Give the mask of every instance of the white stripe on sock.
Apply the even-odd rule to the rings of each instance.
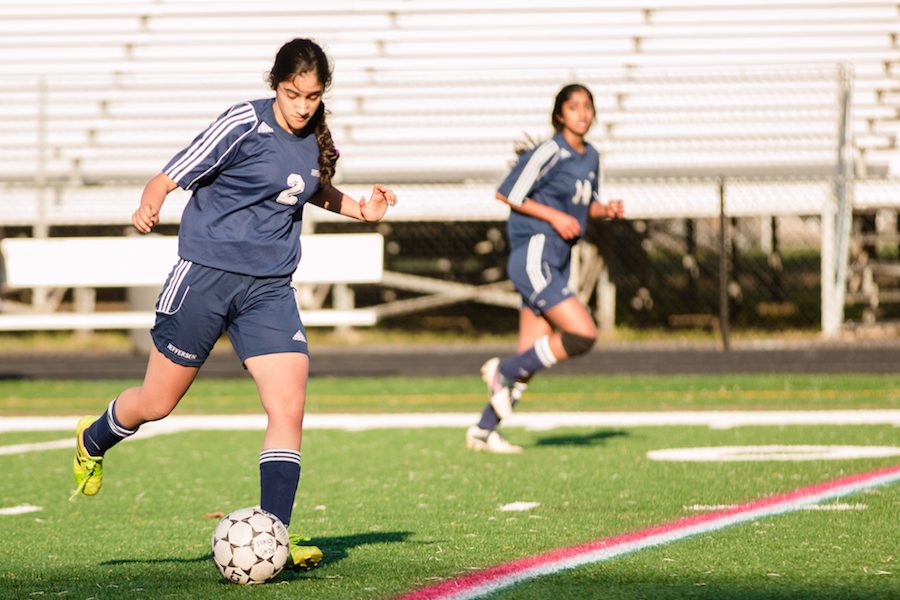
[[[268,462],[291,462],[300,465],[301,463],[301,452],[288,449],[266,449],[261,452],[259,458],[259,463],[262,464]]]
[[[136,429],[132,430],[127,429],[117,424],[114,415],[116,398],[111,401],[108,407],[106,415],[107,415],[107,422],[110,429],[116,436],[123,438],[133,435],[137,431]]]
[[[553,354],[549,344],[549,336],[543,336],[535,342],[534,347],[538,358],[545,367],[551,367],[559,361]]]

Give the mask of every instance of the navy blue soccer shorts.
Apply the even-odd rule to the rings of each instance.
[[[535,314],[540,315],[574,295],[569,286],[571,248],[564,240],[543,234],[534,234],[529,239],[527,244],[522,244],[512,249],[508,261],[508,275],[517,290],[522,296],[523,304],[532,310]]]
[[[261,278],[228,272],[179,259],[167,279],[156,305],[156,319],[151,335],[157,349],[175,363],[186,366],[198,367],[202,365],[223,332],[227,333],[238,356],[242,362],[253,356],[284,352],[296,352],[308,354],[308,343],[289,276]]]

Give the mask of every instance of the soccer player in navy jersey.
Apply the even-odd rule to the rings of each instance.
[[[624,209],[621,201],[601,202],[599,190],[600,170],[599,153],[584,139],[595,118],[594,98],[586,86],[578,84],[564,86],[556,97],[551,120],[556,135],[521,154],[515,166],[499,187],[495,197],[511,206],[507,225],[510,245],[507,273],[521,296],[518,355],[487,360],[481,370],[490,398],[478,423],[467,430],[466,442],[469,449],[505,454],[521,453],[522,447],[509,442],[496,430],[501,421],[509,416],[535,373],[556,363],[588,352],[596,341],[597,329],[590,312],[568,286],[571,250],[586,229],[589,218],[621,218]]]
[[[135,433],[140,425],[166,417],[184,396],[218,338],[226,331],[243,365],[255,381],[268,422],[259,459],[261,494],[260,506],[289,525],[301,468],[300,448],[309,363],[307,339],[290,282],[301,255],[300,236],[303,206],[308,202],[352,218],[368,222],[380,220],[398,199],[387,186],[375,184],[369,199],[354,200],[330,184],[338,157],[326,120],[323,96],[331,81],[331,67],[324,51],[309,39],[294,39],[279,49],[267,80],[275,96],[236,104],[223,113],[147,183],[132,221],[137,230],[146,234],[158,223],[160,209],[167,195],[178,186],[193,192],[180,221],[179,258],[163,287],[156,306],[156,321],[151,333],[154,344],[142,386],[127,389],[114,399],[100,418],[85,417],[77,424],[74,469],[77,494],[95,495],[101,488],[103,456],[113,445]],[[288,568],[306,569],[315,567],[323,557],[319,548],[303,545],[292,535]]]

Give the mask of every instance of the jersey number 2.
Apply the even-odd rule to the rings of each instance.
[[[276,202],[285,205],[292,206],[296,204],[298,200],[297,196],[303,192],[305,188],[305,183],[303,179],[299,174],[291,173],[287,178],[286,182],[289,187],[281,192],[276,199]]]

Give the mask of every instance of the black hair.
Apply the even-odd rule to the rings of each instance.
[[[324,92],[331,85],[332,70],[328,57],[319,45],[310,39],[296,38],[284,44],[277,52],[274,63],[266,79],[274,91],[281,82],[291,80],[299,75],[315,72]],[[315,134],[319,150],[319,168],[320,186],[325,187],[330,185],[339,155],[326,122],[327,110],[322,100],[309,123]]]
[[[563,130],[563,124],[561,118],[563,105],[571,98],[574,93],[581,91],[585,93],[588,97],[593,108],[594,106],[594,99],[592,93],[585,85],[577,83],[573,83],[565,86],[559,91],[555,98],[554,105],[551,116],[551,124],[555,132],[558,133]],[[526,134],[524,141],[518,142],[514,145],[514,151],[518,156],[537,146],[543,141],[541,140],[535,140]]]
[[[576,92],[584,92],[589,98],[592,108],[594,107],[594,99],[592,93],[585,85],[577,83],[572,83],[563,87],[557,95],[555,99],[553,110],[551,117],[551,124],[557,133],[563,129],[563,124],[561,119],[563,106],[572,96]]]

